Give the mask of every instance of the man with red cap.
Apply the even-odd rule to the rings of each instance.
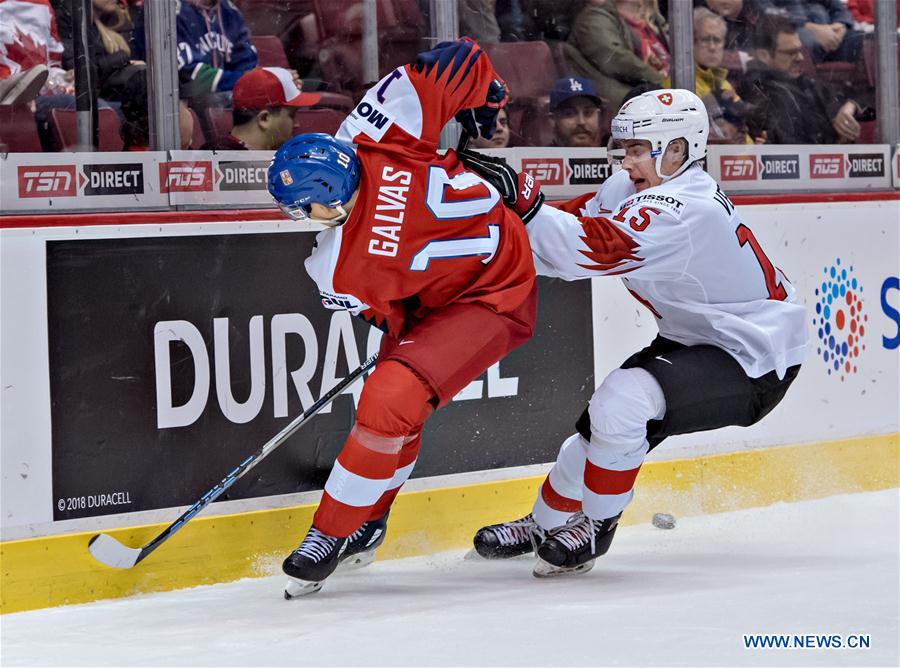
[[[233,90],[233,128],[230,133],[207,142],[202,148],[206,150],[276,150],[293,135],[294,118],[297,108],[315,105],[322,96],[314,93],[302,93],[292,72],[284,68],[272,67],[259,67],[246,72],[236,83]]]

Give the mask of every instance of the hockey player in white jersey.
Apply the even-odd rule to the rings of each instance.
[[[571,280],[601,276],[619,276],[633,296],[654,314],[660,331],[656,339],[609,374],[597,388],[539,492],[531,514],[521,519],[481,528],[474,540],[476,551],[486,558],[511,557],[537,549],[538,561],[533,573],[538,577],[591,570],[595,559],[609,549],[620,515],[632,499],[634,483],[646,454],[669,436],[735,425],[750,426],[777,406],[797,374],[807,348],[806,314],[786,276],[774,265],[726,195],[698,163],[706,154],[709,117],[700,99],[688,90],[654,90],[626,102],[612,122],[611,157],[621,159],[621,168],[595,193],[556,207],[545,204],[526,225],[538,274]],[[509,206],[524,210],[534,197],[527,180],[500,161],[466,151],[462,161],[500,187]]]

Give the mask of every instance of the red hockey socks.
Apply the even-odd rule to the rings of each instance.
[[[397,362],[388,361],[378,365],[365,384],[357,412],[357,421],[342,450],[326,483],[322,501],[312,522],[321,532],[338,537],[348,536],[379,510],[387,508],[410,472],[419,448],[421,426],[431,413],[432,391],[409,368]],[[408,466],[405,476],[397,470]]]

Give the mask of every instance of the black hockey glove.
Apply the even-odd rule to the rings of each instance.
[[[540,184],[527,172],[518,173],[502,159],[484,155],[476,151],[466,149],[456,152],[461,162],[470,170],[478,174],[498,190],[506,206],[514,211],[526,225],[535,216],[545,201],[545,197],[540,188]]]

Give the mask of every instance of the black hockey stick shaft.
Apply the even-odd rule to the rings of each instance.
[[[468,132],[465,128],[461,126],[460,129],[461,130],[458,144],[456,150],[457,153],[460,153],[467,149],[470,140],[470,136]]]
[[[219,483],[204,494],[175,521],[142,548],[134,563],[140,562],[166,541],[195,516],[219,497],[237,481],[246,474],[282,444],[311,418],[332,401],[347,387],[368,370],[373,367],[377,359],[377,353],[370,357],[290,423],[267,442],[261,448],[241,462]]]

